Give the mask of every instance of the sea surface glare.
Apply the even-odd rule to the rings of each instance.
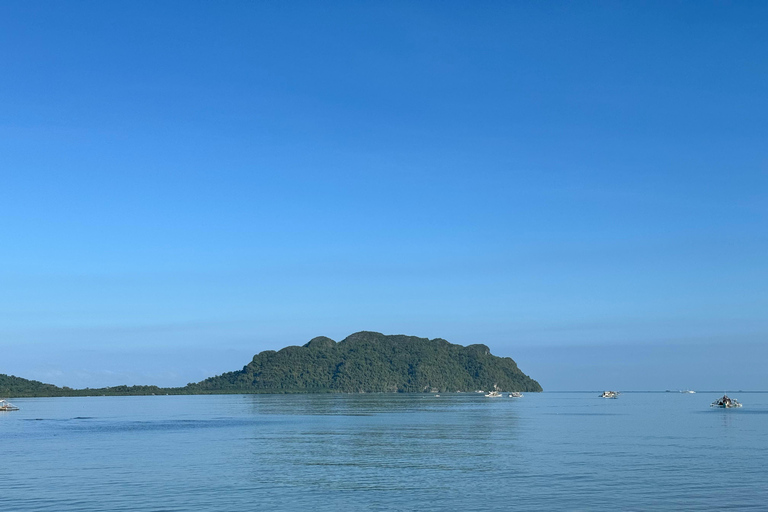
[[[0,414],[0,511],[165,511],[412,510],[417,511],[558,510],[768,510],[768,393],[729,393],[745,404],[742,409],[710,409],[716,393],[625,393],[615,400],[598,398],[598,393],[547,393],[526,393],[523,398],[488,398],[476,393],[429,395],[366,394],[358,395],[249,395],[44,398],[11,400],[22,410]]]

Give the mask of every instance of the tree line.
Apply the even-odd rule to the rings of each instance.
[[[352,393],[393,392],[403,393],[467,391],[497,389],[508,391],[542,391],[540,384],[522,372],[511,358],[493,356],[487,346],[480,344],[465,346],[450,343],[442,339],[430,339],[401,335],[387,336],[379,333],[362,331],[349,336],[338,343],[326,337],[315,338],[303,346],[290,346],[277,351],[269,350],[259,353],[241,370],[229,372],[181,387],[163,388],[156,386],[118,386],[103,388],[72,389],[7,375],[0,374],[0,396],[18,397],[35,396],[63,396],[252,393]]]

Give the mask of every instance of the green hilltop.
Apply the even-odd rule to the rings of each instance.
[[[33,396],[144,395],[159,394],[279,393],[310,393],[339,392],[344,393],[397,392],[403,393],[424,392],[447,392],[498,389],[508,391],[542,391],[540,384],[523,373],[511,358],[493,356],[486,345],[478,344],[463,346],[450,343],[442,339],[431,339],[400,335],[387,335],[366,331],[353,334],[338,343],[328,337],[317,337],[302,346],[289,346],[277,351],[269,350],[259,353],[241,370],[226,373],[178,388],[162,388],[155,386],[120,386],[91,389],[72,389],[7,375],[0,374],[0,396],[16,397]]]
[[[8,397],[33,396],[60,396],[69,388],[60,388],[54,385],[42,383],[38,381],[25,379],[11,375],[0,374],[0,398]]]
[[[277,352],[270,350],[259,353],[242,370],[226,373],[186,387],[201,393],[220,392],[284,392],[409,392],[487,390],[496,387],[509,391],[542,391],[541,385],[520,371],[513,359],[493,356],[487,346],[480,344],[465,346],[450,343],[442,339],[430,339],[401,335],[386,335],[366,331],[353,334],[338,343],[328,337],[316,337],[303,346],[288,346]]]
[[[95,388],[75,389],[67,387],[61,387],[10,375],[0,374],[0,398],[11,397],[42,397],[110,395],[116,396],[131,395],[170,394],[183,394],[184,388],[161,388],[157,386],[119,386],[103,388]]]

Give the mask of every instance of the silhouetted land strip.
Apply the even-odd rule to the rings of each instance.
[[[255,355],[252,361],[240,370],[226,373],[181,387],[163,388],[156,386],[120,386],[92,389],[73,389],[0,374],[0,396],[24,397],[43,396],[63,396],[183,394],[268,393],[351,393],[396,392],[403,393],[467,391],[492,389],[495,385],[506,391],[542,391],[540,384],[523,373],[512,359],[493,356],[486,345],[476,344],[465,347],[442,340],[400,335],[389,336],[366,331],[353,334],[338,343],[328,337],[317,337],[302,346],[288,346],[278,351],[268,350]]]

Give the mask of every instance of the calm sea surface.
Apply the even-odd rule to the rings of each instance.
[[[597,393],[527,393],[523,399],[489,398],[473,393],[434,395],[244,395],[62,398],[15,399],[20,411],[0,414],[0,511],[113,511],[391,510],[768,510],[768,393],[731,393],[745,405],[742,409],[709,409],[717,393],[628,393],[615,400],[597,398]]]

